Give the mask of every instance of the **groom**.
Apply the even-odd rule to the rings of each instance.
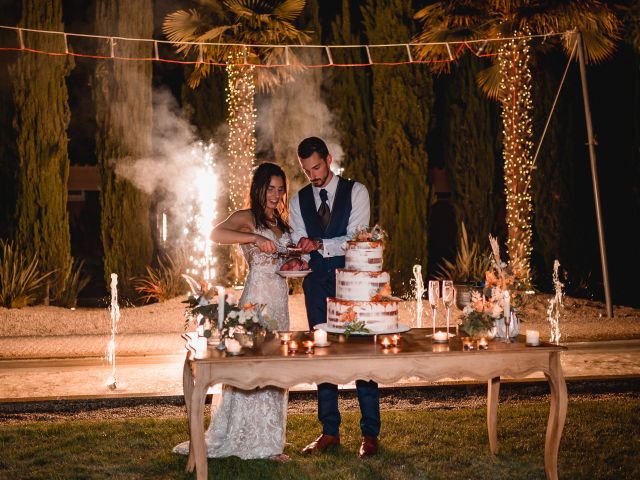
[[[298,159],[305,174],[311,183],[300,190],[291,201],[289,220],[293,230],[292,237],[304,254],[310,254],[309,264],[312,271],[304,280],[303,285],[307,314],[310,328],[326,322],[326,298],[336,296],[335,270],[345,266],[345,252],[342,246],[359,227],[367,227],[369,223],[370,205],[368,191],[364,185],[335,175],[330,170],[332,158],[324,141],[316,136],[302,140],[298,147]],[[322,435],[303,449],[302,453],[317,453],[340,444],[339,430],[341,419],[338,407],[338,388],[335,384],[323,383],[318,385],[318,417],[323,427]],[[379,392],[377,382],[357,380],[356,384],[361,413],[362,444],[359,450],[359,458],[377,454],[380,423]]]

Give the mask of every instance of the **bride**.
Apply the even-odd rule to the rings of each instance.
[[[277,322],[278,330],[289,330],[288,295],[288,286],[285,279],[276,274],[283,262],[275,253],[281,251],[290,243],[290,228],[287,222],[287,184],[285,172],[274,163],[262,163],[255,169],[250,186],[250,207],[233,213],[213,229],[212,240],[222,244],[240,244],[245,259],[249,266],[244,290],[240,300],[240,305],[247,303],[266,304],[266,310],[272,320]],[[287,461],[288,457],[283,454],[285,440],[288,394],[286,390],[273,387],[261,388],[248,391],[223,385],[221,402],[212,414],[212,419],[205,436],[209,458],[235,456],[245,459],[268,458],[278,461]],[[173,448],[175,453],[188,454],[189,442],[185,442]]]

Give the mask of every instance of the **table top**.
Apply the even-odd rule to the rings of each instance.
[[[383,348],[380,342],[386,337],[391,340],[392,335],[377,335],[377,343],[374,343],[374,336],[359,336],[351,335],[348,339],[343,335],[329,334],[328,339],[331,345],[327,347],[315,347],[312,354],[305,353],[302,342],[314,338],[310,332],[291,332],[291,339],[298,343],[298,349],[294,354],[285,347],[278,338],[268,339],[260,349],[243,348],[242,355],[232,356],[211,346],[197,356],[191,353],[190,360],[198,363],[243,362],[254,362],[258,360],[285,361],[293,358],[310,360],[328,358],[346,358],[353,359],[360,358],[405,357],[449,355],[467,355],[515,354],[559,351],[567,348],[541,341],[539,346],[526,346],[523,334],[516,338],[513,343],[505,343],[500,339],[490,340],[486,350],[463,350],[463,331],[459,337],[452,337],[448,343],[433,343],[430,335],[433,329],[413,329],[400,335],[400,342],[398,347]]]

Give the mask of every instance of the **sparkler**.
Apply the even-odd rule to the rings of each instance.
[[[216,260],[213,254],[213,243],[211,239],[211,234],[217,213],[217,201],[219,190],[219,173],[215,160],[216,146],[212,143],[205,145],[200,141],[193,149],[191,153],[192,159],[197,167],[191,190],[191,204],[189,208],[187,224],[183,231],[190,245],[189,250],[189,260],[191,264],[187,273],[208,282],[214,278]]]

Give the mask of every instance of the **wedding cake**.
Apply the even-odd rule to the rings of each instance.
[[[364,323],[364,327],[372,333],[397,329],[398,325],[398,311],[399,299],[391,297],[390,276],[388,272],[382,270],[383,246],[383,241],[361,241],[356,240],[347,242],[345,268],[336,270],[336,297],[327,297],[327,323],[330,328],[344,329],[346,324],[356,321]]]

